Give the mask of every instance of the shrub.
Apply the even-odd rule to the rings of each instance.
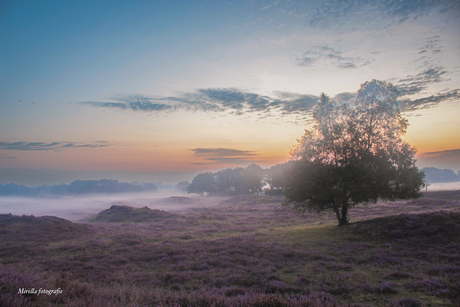
[[[390,306],[391,307],[423,307],[422,303],[419,301],[415,299],[411,298],[400,298],[392,303]]]

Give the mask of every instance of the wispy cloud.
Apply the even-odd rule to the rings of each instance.
[[[34,151],[48,151],[53,150],[51,151],[61,150],[67,148],[93,148],[106,147],[111,145],[107,142],[101,141],[94,143],[90,144],[70,142],[54,142],[50,143],[36,142],[0,142],[0,150],[11,150]]]
[[[190,150],[195,152],[195,156],[202,158],[207,162],[198,162],[193,164],[197,165],[220,164],[244,164],[256,162],[261,162],[250,158],[258,154],[253,151],[240,150],[236,149],[222,148],[196,148]]]
[[[437,35],[427,39],[426,44],[420,48],[418,49],[421,50],[417,53],[424,55],[430,52],[433,53],[438,53],[442,52],[443,47],[441,44],[441,40],[439,35]]]
[[[434,94],[430,93],[430,86],[450,80],[446,77],[450,74],[444,66],[432,66],[415,75],[409,75],[401,79],[396,79],[390,80],[397,88],[401,94],[398,101],[401,111],[412,111],[434,107],[445,101],[460,101],[460,89],[453,89],[449,91],[442,91]],[[426,96],[429,92],[431,95]]]
[[[445,93],[440,93],[426,97],[412,100],[408,99],[403,99],[398,101],[401,111],[412,111],[434,107],[442,102],[447,101],[460,101],[460,89],[456,89]]]
[[[447,150],[428,152],[423,153],[418,156],[418,160],[424,164],[428,166],[437,165],[447,168],[453,168],[456,172],[460,163],[460,149],[450,149],[452,150]]]
[[[272,7],[272,5],[267,5],[265,6],[260,8],[259,10],[261,11],[266,10]]]
[[[303,8],[304,12],[303,16],[307,15],[307,22],[310,26],[317,27],[328,27],[339,24],[351,24],[356,23],[360,25],[367,24],[371,26],[377,21],[381,21],[384,17],[386,23],[402,22],[406,20],[415,19],[423,15],[427,15],[433,12],[448,13],[454,12],[460,8],[459,1],[443,0],[420,0],[416,1],[410,0],[357,0],[353,1],[345,0],[334,0],[330,1],[322,1],[319,6],[314,9],[312,14],[308,14],[308,6]]]
[[[436,157],[455,158],[460,159],[460,149],[454,149],[452,150],[448,150],[432,152],[426,152],[421,155],[422,157],[429,158]]]
[[[123,109],[129,109],[135,111],[163,111],[168,110],[173,108],[173,106],[159,102],[160,99],[154,99],[137,95],[133,96],[130,96],[118,98],[117,97],[116,102],[103,102],[91,101],[81,102],[84,104],[100,107],[116,108]]]
[[[319,100],[319,96],[294,93],[290,92],[286,92],[276,91],[275,93],[279,99],[274,100],[272,105],[280,109],[283,115],[290,114],[304,114],[302,115],[308,114],[312,110]]]
[[[439,66],[427,69],[420,73],[416,75],[410,75],[406,77],[395,82],[395,84],[402,95],[410,95],[417,94],[427,89],[430,84],[439,83],[446,80],[445,77],[446,72],[445,67]]]
[[[368,65],[374,61],[374,59],[370,60],[366,60],[359,57],[353,57],[345,56],[342,51],[340,51],[328,46],[312,46],[309,50],[305,51],[302,55],[295,57],[297,64],[301,66],[310,66],[321,60],[327,61],[331,63],[336,67],[345,69],[362,67]]]
[[[333,99],[338,102],[341,103],[349,103],[356,99],[357,97],[357,93],[355,92],[343,92],[345,93],[340,93],[335,96],[334,97]]]
[[[222,148],[196,148],[190,150],[194,151],[196,156],[216,156],[220,157],[239,156],[250,156],[254,155],[254,151],[247,151],[234,149]]]
[[[426,166],[434,166],[444,168],[449,168],[453,169],[457,171],[460,164],[460,149],[453,149],[451,150],[447,150],[431,152],[426,152],[418,155],[418,161]]]
[[[135,96],[119,97],[113,98],[114,102],[101,102],[87,101],[79,104],[99,107],[148,112],[156,112],[182,110],[210,112],[222,112],[229,111],[236,115],[240,115],[246,113],[264,113],[272,111],[279,111],[283,114],[303,114],[310,111],[320,97],[312,95],[306,95],[283,92],[276,92],[273,97],[258,94],[240,90],[235,88],[210,88],[206,89],[199,89],[194,92],[184,93],[178,96],[156,97]]]
[[[234,88],[207,88],[179,94],[175,96],[153,96],[149,97],[139,95],[123,96],[112,98],[110,102],[86,101],[79,104],[96,107],[117,109],[130,111],[155,113],[164,112],[172,112],[180,110],[208,112],[228,112],[234,115],[240,115],[248,113],[255,113],[261,116],[282,115],[308,116],[318,102],[319,96],[289,92],[275,91],[270,95],[263,95]],[[442,66],[437,66],[423,71],[415,75],[409,75],[401,79],[390,80],[401,92],[399,103],[402,111],[411,111],[435,106],[441,102],[460,98],[460,89],[444,92],[421,98],[412,99],[409,95],[422,95],[427,92],[430,85],[446,81],[447,70]],[[362,65],[359,58],[348,58],[340,56],[333,48],[323,46],[318,48],[315,60],[324,57],[343,64],[350,62],[350,66]],[[340,102],[351,102],[356,96],[356,92],[347,92],[338,94],[333,98]]]

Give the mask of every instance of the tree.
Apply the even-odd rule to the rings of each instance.
[[[215,192],[216,190],[216,183],[214,175],[210,172],[199,174],[192,180],[192,183],[188,186],[187,191],[189,193],[195,193],[199,194],[204,197],[205,193],[211,194]]]
[[[264,170],[260,166],[253,163],[248,166],[238,174],[240,175],[237,178],[236,190],[238,194],[259,194],[262,190],[263,182],[262,182],[264,175]]]
[[[244,168],[228,168],[223,170],[218,171],[215,176],[216,180],[217,192],[221,195],[232,195],[237,194],[237,180]]]
[[[236,168],[229,168],[221,170],[216,173],[209,173],[198,174],[187,189],[187,193],[195,193],[203,195],[206,193],[214,195],[232,195],[255,194],[260,193],[264,184],[264,178],[265,172],[259,165],[251,164],[244,169],[240,167]]]
[[[376,202],[379,198],[385,200],[406,199],[419,197],[424,175],[415,165],[415,156],[416,150],[402,139],[409,124],[401,115],[396,100],[399,93],[393,85],[376,80],[362,84],[355,100],[349,104],[339,104],[331,100],[323,93],[313,113],[315,124],[311,130],[307,130],[291,153],[294,162],[288,177],[285,192],[287,205],[303,211],[307,209],[317,211],[332,210],[336,215],[339,225],[346,225],[349,221],[348,209],[360,203]]]
[[[449,169],[440,169],[432,167],[427,167],[422,169],[424,172],[426,176],[426,181],[431,183],[444,182],[453,182],[460,181],[460,176],[457,175],[453,170]]]
[[[189,186],[190,186],[190,182],[188,181],[181,181],[183,182],[179,182],[176,186],[177,190],[179,190],[183,192],[184,194],[186,193]]]
[[[267,170],[267,176],[266,180],[270,188],[270,189],[265,190],[265,194],[270,195],[284,195],[284,190],[286,186],[287,182],[287,175],[292,165],[296,161],[288,161],[288,162],[272,166],[271,168]]]

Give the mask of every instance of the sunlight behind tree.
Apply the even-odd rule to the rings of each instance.
[[[418,197],[423,183],[424,174],[417,169],[415,157],[416,150],[403,140],[409,122],[401,116],[396,100],[399,93],[393,85],[376,80],[362,84],[355,100],[349,104],[340,104],[330,100],[328,96],[322,94],[319,102],[314,111],[313,116],[316,124],[311,130],[307,130],[291,153],[294,163],[289,174],[285,190],[286,204],[300,210],[312,210],[317,211],[332,210],[336,215],[339,225],[344,225],[349,222],[348,209],[359,203],[376,202],[379,198],[386,200],[405,199]]]

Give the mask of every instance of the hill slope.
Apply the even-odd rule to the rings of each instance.
[[[142,223],[159,221],[163,220],[177,217],[177,215],[175,214],[160,210],[154,210],[147,208],[149,207],[137,208],[126,206],[112,205],[109,209],[102,211],[94,218],[89,220],[90,222],[99,223],[118,223],[123,222]]]

